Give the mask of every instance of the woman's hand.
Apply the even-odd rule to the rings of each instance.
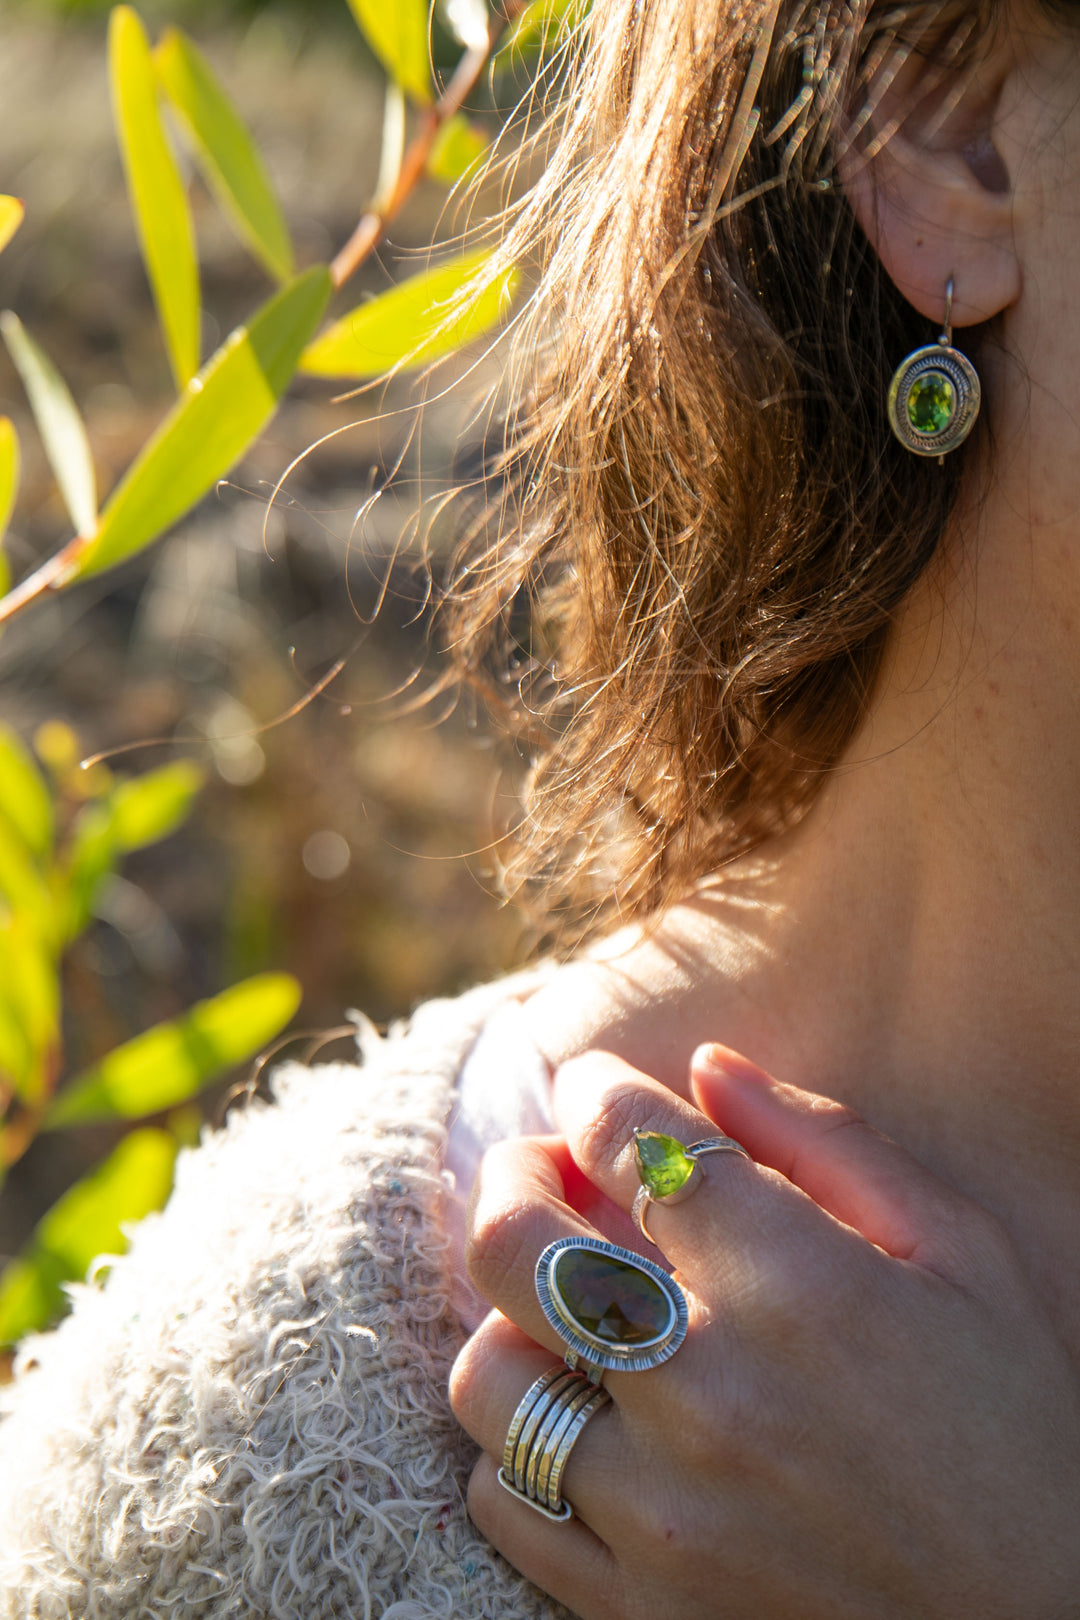
[[[486,1158],[471,1218],[469,1271],[496,1309],[460,1353],[451,1382],[453,1410],[485,1450],[470,1482],[469,1514],[512,1564],[586,1620],[1057,1620],[1080,1616],[1080,1381],[998,1223],[840,1105],[774,1082],[723,1048],[705,1048],[695,1059],[694,1086],[703,1114],[613,1056],[595,1052],[564,1065],[556,1079],[556,1112],[567,1146],[526,1140],[499,1145]],[[532,1279],[537,1255],[555,1237],[597,1233],[566,1201],[567,1179],[580,1172],[627,1212],[638,1187],[631,1137],[635,1125],[693,1142],[720,1127],[747,1146],[757,1163],[724,1153],[702,1160],[703,1184],[679,1206],[651,1205],[647,1221],[688,1295],[691,1325],[684,1345],[660,1368],[606,1375],[613,1402],[588,1422],[572,1452],[561,1489],[577,1515],[564,1526],[544,1521],[496,1484],[509,1419],[528,1385],[565,1350],[540,1311]]]

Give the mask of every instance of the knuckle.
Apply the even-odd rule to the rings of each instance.
[[[950,1211],[950,1219],[943,1223],[937,1235],[935,1245],[938,1255],[944,1259],[946,1267],[960,1278],[969,1277],[1001,1278],[1013,1272],[1018,1263],[1012,1240],[998,1219],[982,1206],[969,1200]]]
[[[495,1356],[494,1347],[489,1346],[487,1339],[481,1330],[466,1343],[453,1363],[448,1383],[448,1392],[451,1409],[463,1427],[470,1428],[470,1420],[482,1402],[485,1390],[489,1385],[489,1375]]]
[[[738,1466],[739,1459],[755,1452],[771,1423],[768,1400],[760,1382],[737,1354],[712,1355],[685,1378],[672,1381],[664,1407],[664,1429],[679,1434],[680,1471],[689,1479],[700,1479],[707,1489],[716,1479],[718,1470],[725,1473]]]
[[[448,1397],[452,1413],[463,1427],[467,1427],[467,1420],[469,1413],[472,1374],[464,1350],[453,1363],[448,1382]]]
[[[840,1130],[858,1128],[866,1132],[872,1128],[849,1106],[829,1097],[815,1096],[811,1106],[812,1112],[824,1136]]]
[[[501,1293],[507,1277],[527,1265],[530,1270],[539,1251],[536,1234],[536,1212],[531,1202],[517,1201],[494,1208],[477,1210],[466,1237],[465,1262],[469,1277],[484,1297],[493,1300]]]
[[[674,1403],[680,1437],[679,1458],[680,1471],[685,1480],[692,1482],[711,1478],[719,1467],[729,1474],[731,1459],[741,1450],[740,1438],[743,1428],[742,1415],[733,1401],[730,1408],[714,1405],[704,1412],[700,1400]]]
[[[693,1452],[699,1471],[707,1481],[713,1477],[718,1456],[723,1458],[727,1474],[738,1472],[740,1461],[759,1453],[763,1433],[769,1428],[766,1401],[761,1390],[744,1379],[726,1378],[717,1383],[706,1421],[700,1409],[687,1412],[684,1419],[686,1432],[693,1431]]]
[[[498,1503],[496,1497],[499,1487],[496,1480],[494,1466],[486,1456],[480,1458],[469,1479],[466,1496],[466,1507],[469,1518],[479,1531],[494,1543],[494,1533]]]
[[[642,1104],[640,1089],[632,1085],[615,1082],[604,1091],[598,1112],[581,1133],[581,1150],[586,1169],[594,1165],[609,1166],[630,1139],[635,1125],[641,1124]]]
[[[812,1162],[819,1157],[823,1141],[849,1133],[854,1133],[856,1137],[878,1134],[858,1114],[847,1105],[825,1096],[815,1096],[810,1105],[810,1113],[813,1119],[812,1139],[800,1142],[796,1147],[790,1177],[799,1185],[805,1174],[808,1160]]]

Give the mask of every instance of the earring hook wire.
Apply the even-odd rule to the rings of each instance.
[[[954,279],[951,275],[947,280],[944,327],[939,340],[951,348],[953,335],[952,320],[952,314],[954,287]]]

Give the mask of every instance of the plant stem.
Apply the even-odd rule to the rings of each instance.
[[[507,4],[503,15],[491,17],[487,40],[484,45],[472,47],[463,54],[443,94],[435,105],[422,111],[419,126],[405,152],[393,191],[381,209],[366,212],[347,241],[332,261],[330,270],[334,288],[340,288],[370,255],[380,241],[387,227],[411,195],[424,173],[432,147],[441,127],[460,111],[467,97],[475,87],[508,22],[523,8],[522,4]]]
[[[74,565],[82,551],[89,542],[91,536],[76,536],[59,553],[48,559],[16,587],[0,599],[0,624],[11,618],[30,603],[58,584]]]

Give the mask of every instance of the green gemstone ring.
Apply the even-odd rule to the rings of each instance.
[[[536,1294],[547,1321],[568,1348],[564,1360],[571,1369],[581,1368],[594,1383],[600,1383],[605,1370],[643,1370],[656,1367],[671,1357],[684,1340],[688,1323],[688,1306],[683,1291],[661,1266],[626,1249],[597,1238],[571,1237],[550,1243],[537,1260],[535,1278]]]
[[[751,1157],[742,1145],[728,1136],[718,1135],[685,1146],[676,1139],[658,1132],[634,1130],[635,1157],[641,1185],[634,1200],[632,1215],[636,1226],[647,1241],[657,1246],[646,1226],[646,1213],[650,1203],[679,1204],[694,1192],[701,1178],[698,1161],[708,1153],[733,1152],[747,1158]]]

